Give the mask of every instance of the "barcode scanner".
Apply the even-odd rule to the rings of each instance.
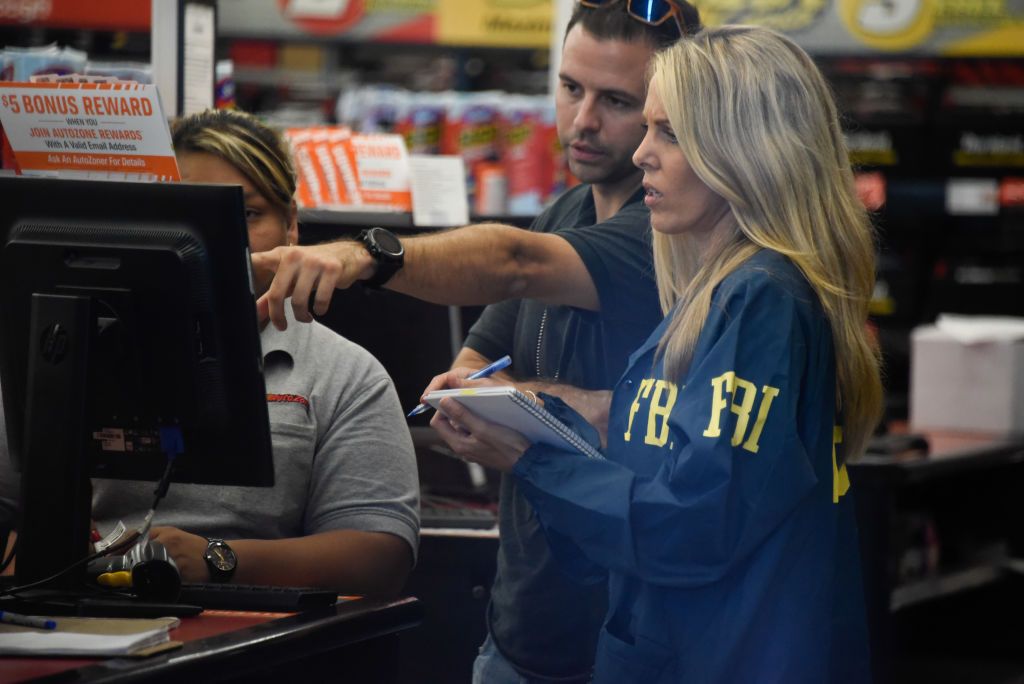
[[[181,585],[180,573],[173,559],[161,543],[154,541],[142,541],[132,546],[125,555],[100,558],[90,564],[89,573],[100,585],[112,588],[129,590],[140,599],[171,602],[176,601],[180,593]]]

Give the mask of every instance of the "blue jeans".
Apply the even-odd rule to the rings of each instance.
[[[549,680],[542,680],[521,675],[500,652],[495,645],[490,635],[488,635],[475,660],[473,667],[472,684],[549,684]]]

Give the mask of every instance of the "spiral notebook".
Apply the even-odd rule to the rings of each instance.
[[[481,417],[520,432],[529,440],[562,448],[573,448],[590,458],[600,459],[604,457],[580,435],[560,421],[548,411],[511,386],[471,388],[440,390],[429,393],[423,400],[436,409],[443,398],[451,396]]]

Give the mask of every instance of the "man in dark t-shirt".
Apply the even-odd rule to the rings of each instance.
[[[592,188],[586,185],[571,189],[533,223],[532,231],[553,232],[570,243],[590,274],[601,300],[598,312],[551,305],[535,299],[511,300],[488,306],[470,332],[465,346],[488,360],[510,353],[518,380],[534,379],[526,386],[559,394],[550,382],[564,383],[587,390],[605,390],[612,387],[626,366],[626,360],[661,319],[653,273],[647,211],[639,190],[612,218],[597,222]],[[514,476],[502,475],[500,495],[498,569],[487,614],[490,639],[478,661],[475,681],[490,683],[491,658],[502,657],[530,681],[586,681],[594,656],[596,638],[606,609],[606,590],[604,582],[586,586],[573,581],[556,565],[532,509],[519,490]]]
[[[650,230],[638,171],[631,158],[643,135],[647,67],[655,50],[700,27],[696,9],[682,1],[647,4],[671,9],[666,17],[634,15],[631,4],[613,0],[592,8],[577,5],[565,34],[555,102],[557,129],[572,171],[584,184],[567,192],[526,230],[498,224],[479,224],[427,236],[400,239],[377,232],[351,240],[306,247],[285,247],[252,256],[257,279],[273,274],[273,282],[258,303],[261,314],[284,328],[284,305],[289,296],[296,320],[311,320],[308,303],[314,297],[314,312],[325,313],[334,289],[362,281],[436,303],[487,306],[452,367],[477,369],[506,353],[513,355],[512,371],[494,376],[524,389],[557,395],[601,430],[607,421],[607,396],[630,356],[661,319],[651,261]],[[590,587],[572,583],[557,569],[528,504],[516,490],[514,479],[507,476],[502,481],[498,572],[488,613],[489,635],[474,666],[474,683],[585,682],[590,678],[597,635],[604,612],[606,588],[601,581]],[[465,373],[451,372],[444,381],[456,384]]]

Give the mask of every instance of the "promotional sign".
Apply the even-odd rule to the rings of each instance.
[[[219,35],[245,37],[257,35],[266,37],[337,36],[354,41],[405,42],[416,43],[547,49],[551,42],[552,0],[219,0]]]
[[[697,0],[703,20],[709,26],[737,23],[767,26],[786,33],[812,54],[843,55],[893,53],[951,56],[1024,56],[1024,3],[1017,0]],[[551,47],[554,2],[545,0],[219,0],[220,35],[278,37],[335,36],[354,41],[408,42],[505,47]]]
[[[1024,5],[1006,0],[790,0],[781,2],[764,0],[701,0],[698,4],[704,22],[710,26],[739,23],[767,26],[788,34],[812,54],[864,54],[895,52],[950,56],[1008,56],[1024,54]]]
[[[302,208],[336,208],[406,212],[412,209],[408,156],[402,136],[393,134],[354,134],[346,127],[312,127],[287,129],[286,134],[293,151],[298,179],[296,197]]]
[[[365,17],[364,0],[278,0],[278,5],[282,15],[304,30],[315,35],[334,35],[342,32],[355,25]]]
[[[472,3],[461,0],[437,0],[436,42],[440,44],[485,46],[492,47],[549,48],[552,17],[552,3],[548,0],[478,0]]]
[[[986,131],[982,132],[966,130],[960,132],[952,154],[952,161],[956,167],[1024,167],[1024,136],[1020,132],[1008,130],[999,132]]]
[[[172,148],[168,126],[161,109],[155,86],[130,83],[24,83],[0,82],[0,119],[21,173],[28,175],[58,175],[89,178],[155,180],[179,180],[179,174]]]
[[[357,134],[347,140],[344,149],[351,166],[355,168],[359,195],[364,205],[375,205],[398,211],[410,211],[412,207],[409,172],[409,160],[403,138],[399,135],[391,134]]]
[[[121,30],[145,32],[149,30],[151,21],[151,4],[150,0],[51,0],[0,0],[0,24],[22,24],[77,29]]]
[[[1016,177],[1008,177],[1003,179],[1000,184],[1000,205],[1003,207],[1024,207],[1024,178]]]
[[[436,0],[218,0],[218,35],[222,37],[247,37],[258,36],[267,38],[338,37],[354,41],[433,43],[435,38],[435,20]]]
[[[419,227],[445,227],[466,225],[469,221],[465,165],[462,157],[447,155],[410,155],[413,223]]]

